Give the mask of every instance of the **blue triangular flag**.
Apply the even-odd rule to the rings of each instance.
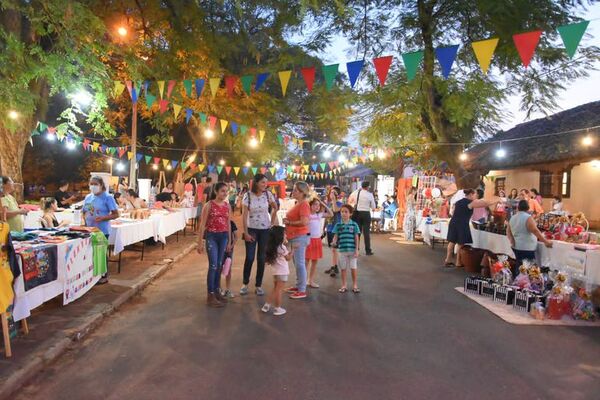
[[[186,108],[186,124],[190,122],[189,121],[191,117],[193,114],[193,110],[189,108]]]
[[[145,82],[144,80],[143,86],[144,92],[147,94],[150,82],[146,80]]]
[[[132,87],[131,92],[132,101],[133,103],[137,103],[138,97],[137,91],[135,87]]]
[[[356,60],[358,61],[349,62],[346,64],[347,68],[347,70],[351,85],[352,88],[354,88],[356,82],[362,69],[364,64],[364,60]]]
[[[215,169],[215,166],[211,164],[212,165],[208,165],[208,169],[209,173],[213,173]]]
[[[197,97],[200,97],[202,93],[205,82],[205,80],[203,79],[196,79],[195,81],[195,85],[196,93]]]
[[[255,86],[255,91],[258,91],[263,84],[269,76],[270,74],[269,72],[265,72],[257,75],[257,78]]]
[[[105,145],[101,145],[100,148],[100,152],[102,153],[106,153],[106,147]]]
[[[138,163],[142,160],[143,156],[143,154],[137,153],[136,154],[136,160]]]
[[[244,174],[244,175],[248,175],[247,174],[249,170],[249,169],[248,167],[244,167],[243,166],[242,171]]]
[[[238,124],[235,122],[231,121],[230,124],[231,129],[234,136],[238,135],[237,134],[238,128]]]
[[[443,47],[439,47],[435,49],[435,54],[440,64],[444,78],[448,78],[451,71],[452,66],[456,57],[459,45],[452,45],[454,46]]]
[[[171,163],[172,167],[175,168],[176,168],[176,167],[178,163],[178,161],[174,160],[172,160]]]

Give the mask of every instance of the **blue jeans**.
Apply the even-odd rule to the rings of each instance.
[[[206,232],[206,249],[208,257],[209,265],[207,276],[207,288],[209,293],[214,293],[220,288],[220,276],[227,244],[229,239],[228,232]]]
[[[293,255],[293,259],[296,270],[297,281],[296,282],[296,286],[299,292],[305,292],[307,283],[307,273],[306,269],[305,260],[306,249],[310,241],[310,235],[303,235],[292,239],[289,241],[292,248]]]
[[[248,232],[255,240],[252,242],[245,241],[246,256],[245,257],[243,275],[243,284],[248,286],[250,279],[252,266],[257,255],[257,268],[255,286],[261,288],[265,267],[266,251],[266,247],[269,235],[269,229],[260,229],[248,228]]]

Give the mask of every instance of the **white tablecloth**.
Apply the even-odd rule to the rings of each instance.
[[[37,229],[42,227],[42,226],[40,221],[44,213],[40,210],[36,211],[30,211],[24,219],[24,229]],[[69,210],[62,211],[60,212],[56,212],[55,215],[59,223],[63,222],[65,220],[69,221],[72,224],[79,225],[81,216],[80,211]]]
[[[118,225],[111,225],[109,240],[109,244],[114,246],[113,254],[119,254],[126,246],[140,242],[147,239],[155,237],[154,222],[149,219],[145,220],[139,220],[131,222],[125,222]]]
[[[150,220],[152,221],[154,226],[155,240],[161,241],[162,243],[166,243],[166,238],[175,233],[182,230],[186,227],[187,221],[184,212],[178,210],[173,212],[167,212],[155,213],[151,215]]]
[[[199,217],[201,214],[201,206],[198,206],[194,207],[187,207],[178,209],[183,212],[187,222],[187,220]]]

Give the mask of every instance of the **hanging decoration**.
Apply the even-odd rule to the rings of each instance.
[[[490,39],[474,42],[472,43],[472,47],[478,62],[483,73],[487,75],[492,58],[499,41],[498,37]]]
[[[380,86],[384,86],[393,58],[393,56],[386,56],[373,59],[373,63],[379,80]]]
[[[451,71],[455,58],[456,58],[459,45],[453,45],[446,47],[439,47],[434,50],[436,58],[437,58],[442,70],[442,74],[445,79],[447,79]]]
[[[575,54],[581,40],[589,24],[589,20],[562,26],[557,29],[562,39],[565,46],[566,52],[571,60]]]
[[[522,33],[513,35],[513,40],[523,64],[527,69],[533,56],[540,39],[542,31],[534,31],[532,32]]]

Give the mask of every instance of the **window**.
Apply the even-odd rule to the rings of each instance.
[[[571,175],[571,170],[569,169],[570,170],[563,171],[561,179],[561,194],[563,198],[568,198],[570,197]]]
[[[504,191],[507,196],[505,186],[506,178],[504,177],[496,177],[495,182],[495,196],[499,196],[499,192],[502,191]]]
[[[552,189],[553,173],[549,171],[540,171],[540,186],[539,184],[540,189],[539,191],[541,196],[546,198],[551,197],[555,194]]]

